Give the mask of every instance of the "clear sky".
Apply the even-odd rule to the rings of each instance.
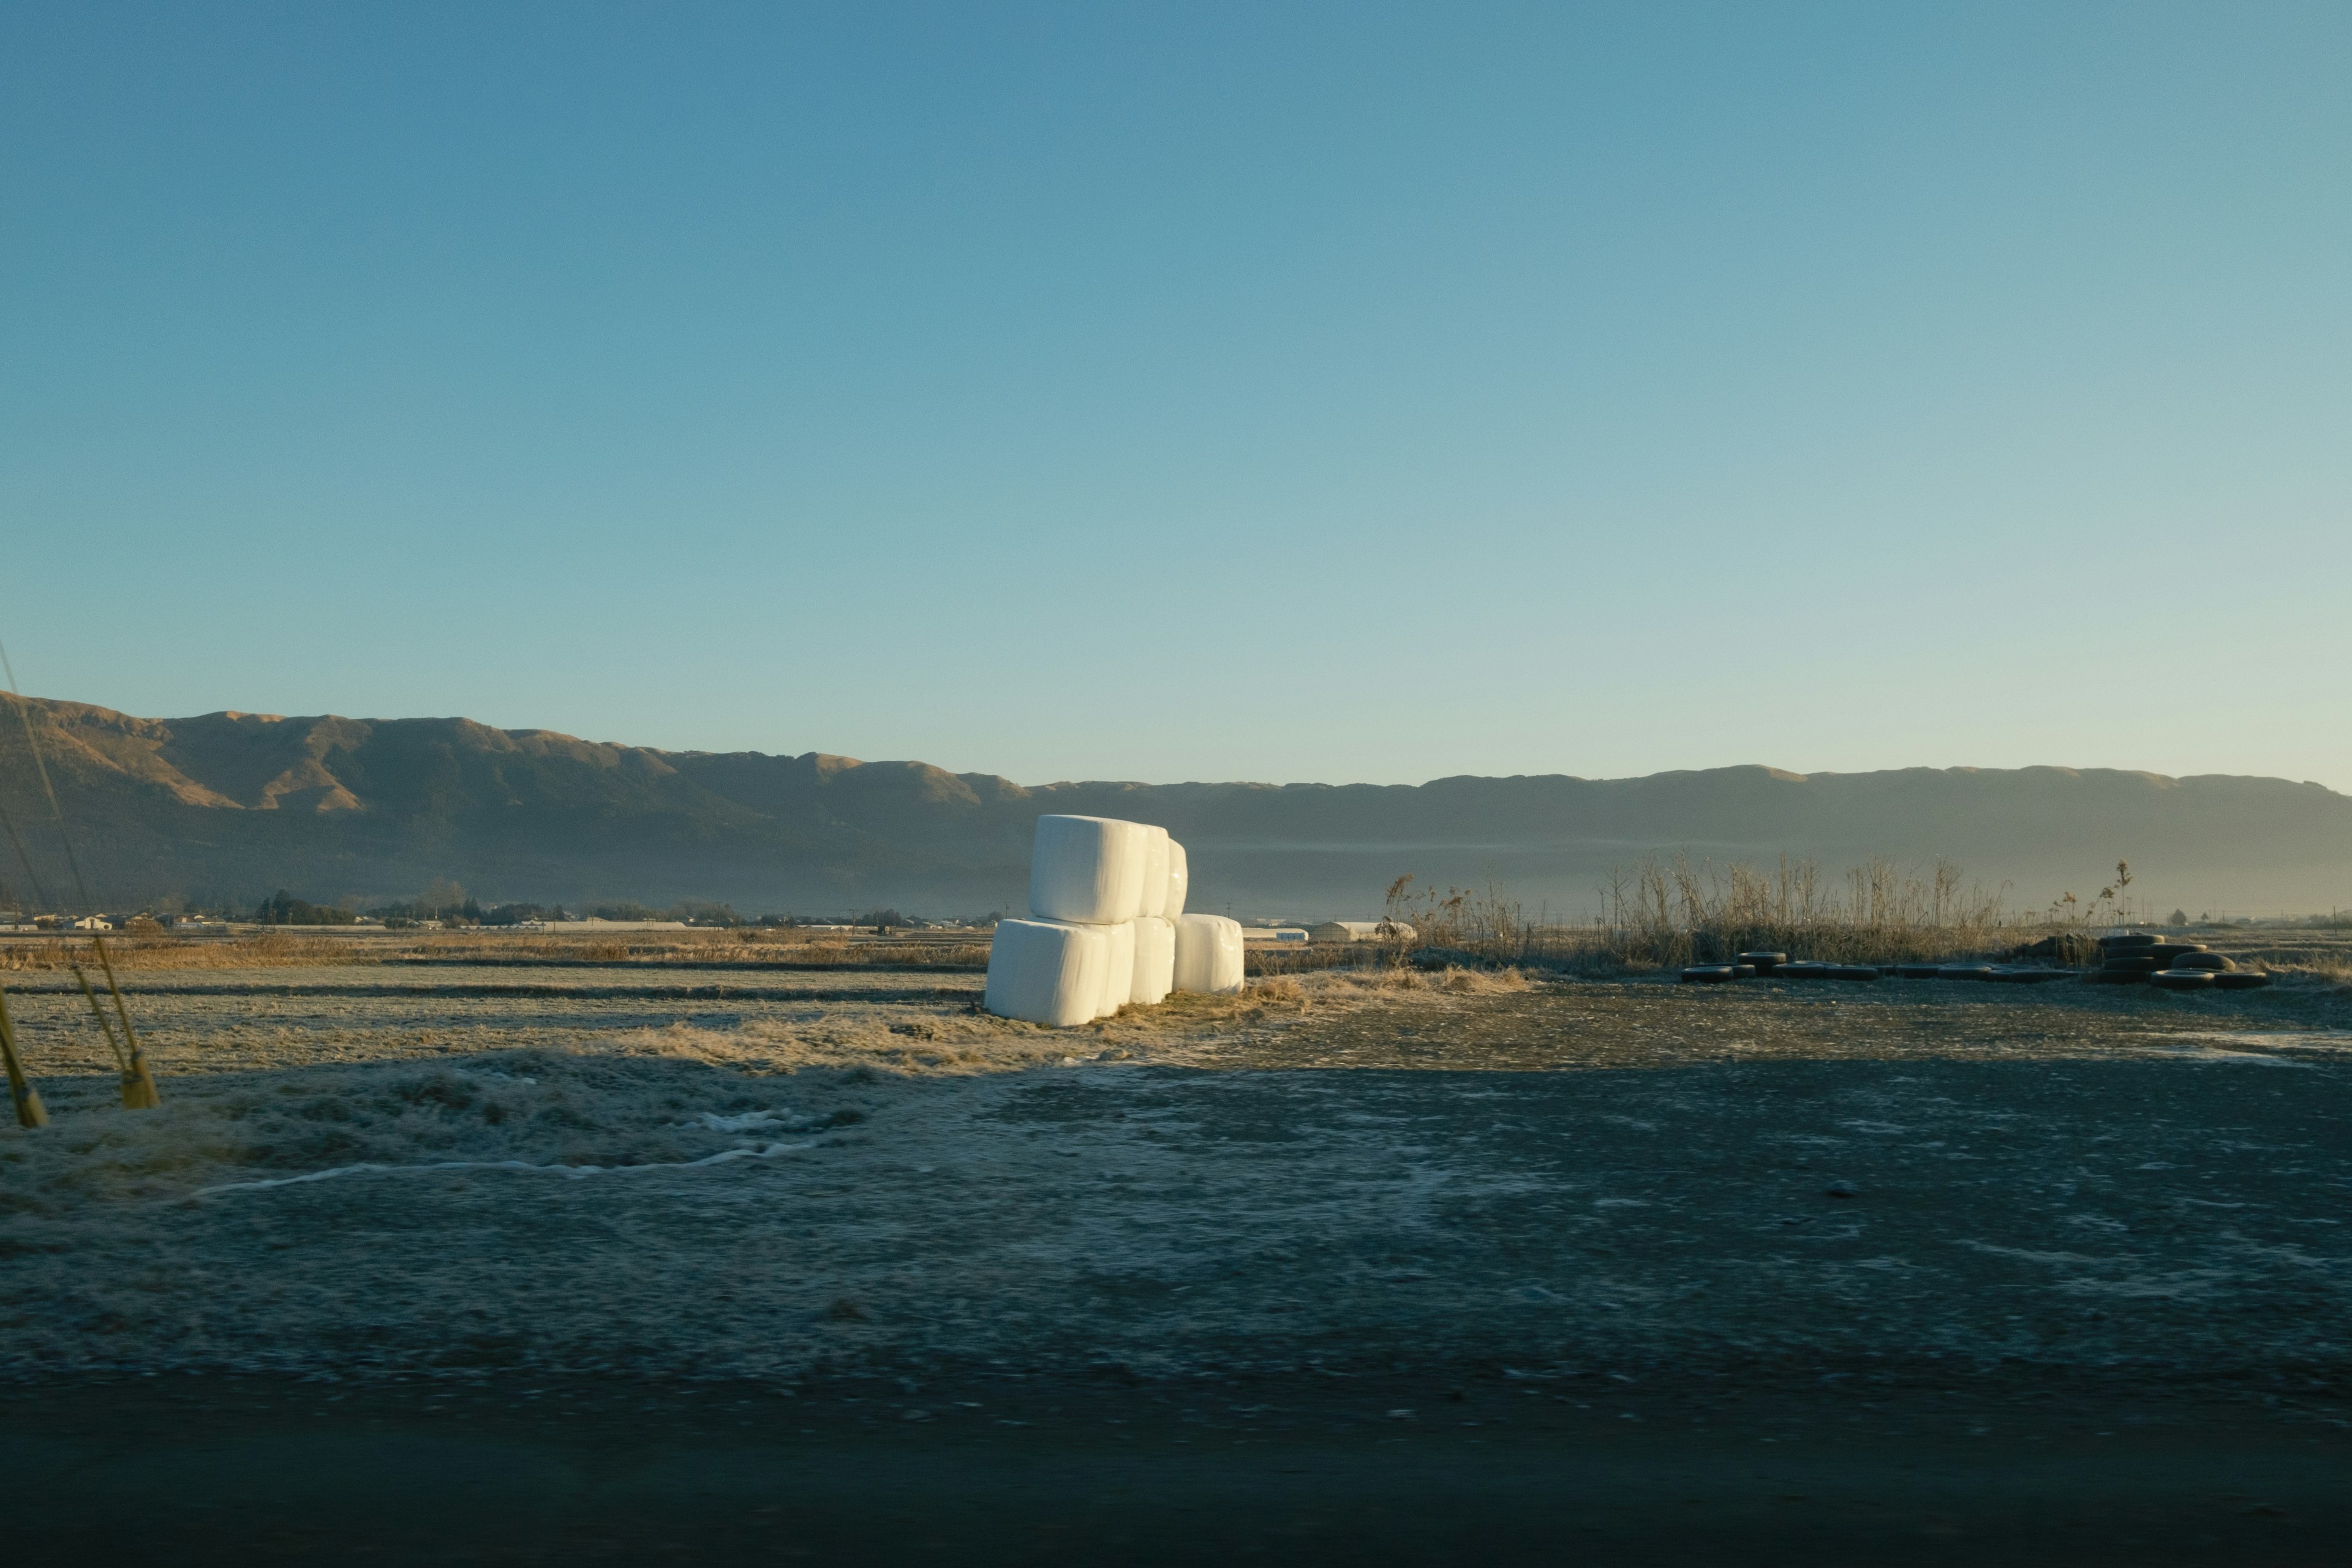
[[[222,710],[468,717],[653,745],[919,759],[1016,777],[1416,781],[1453,773],[1627,773],[1754,762],[1801,771],[2036,763],[2352,778],[2352,5],[0,5],[0,629],[27,689],[160,716]]]

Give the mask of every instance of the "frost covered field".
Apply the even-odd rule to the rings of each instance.
[[[2240,999],[1938,983],[1841,989],[1470,979],[1398,991],[1334,973],[1058,1032],[975,1015],[976,974],[322,967],[131,976],[166,1100],[160,1112],[121,1113],[81,1000],[47,975],[9,994],[55,1123],[40,1134],[0,1130],[0,1372],[16,1380],[169,1370],[468,1379],[502,1373],[793,1381],[861,1371],[963,1376],[1118,1370],[1147,1379],[1504,1364],[1525,1375],[1732,1372],[1813,1379],[1917,1365],[2135,1369],[2166,1380],[2278,1375],[2330,1386],[2352,1344],[2352,1035],[2330,1001],[2280,992]],[[2337,1421],[2333,1392],[2304,1392],[2315,1421]]]

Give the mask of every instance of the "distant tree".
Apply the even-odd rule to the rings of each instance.
[[[2184,910],[2177,908],[2168,918],[2168,924],[2176,927],[2186,927],[2189,922],[2189,918]]]
[[[588,912],[595,919],[616,921],[642,921],[656,919],[655,911],[643,904],[627,901],[594,905]]]
[[[487,927],[513,926],[533,921],[558,921],[566,918],[562,907],[518,901],[493,906],[480,915],[481,923]]]
[[[260,904],[254,916],[256,922],[268,925],[307,926],[346,925],[355,923],[358,918],[354,911],[339,908],[319,906],[292,896],[282,889]]]

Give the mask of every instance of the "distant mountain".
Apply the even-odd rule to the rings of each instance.
[[[1503,882],[1528,906],[1584,911],[1611,867],[1677,851],[1703,860],[1817,858],[1832,874],[1873,852],[1911,863],[1948,857],[1986,885],[2011,883],[2017,902],[2037,906],[2068,889],[2087,897],[2119,858],[2134,863],[2137,893],[2198,912],[2352,908],[2352,799],[2311,784],[2223,775],[2180,778],[2111,770],[1910,770],[1806,776],[1752,765],[1604,781],[1559,775],[1445,778],[1418,786],[1091,782],[1029,786],[917,763],[660,751],[447,719],[368,721],[228,713],[146,721],[83,703],[0,698],[31,722],[99,900],[119,905],[171,894],[249,902],[281,886],[312,900],[389,901],[450,876],[488,900],[720,900],[747,912],[843,910],[886,904],[935,914],[1021,908],[1033,820],[1049,811],[1118,816],[1165,825],[1191,848],[1198,908],[1294,917],[1375,913],[1388,881],[1410,871],[1423,884]],[[70,887],[15,710],[0,721],[0,796],[54,899]],[[1,903],[28,900],[12,854],[0,867]]]

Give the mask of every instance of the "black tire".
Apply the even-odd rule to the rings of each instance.
[[[2110,952],[2125,949],[2143,948],[2158,944],[2164,940],[2157,934],[2134,932],[2100,938],[2097,942],[2101,949]]]
[[[1878,968],[1871,965],[1844,964],[1829,966],[1831,971],[1827,978],[1853,982],[1874,982],[1880,977]]]
[[[1752,965],[1759,974],[1769,973],[1776,967],[1788,962],[1788,956],[1785,952],[1764,951],[1740,952],[1736,956],[1738,963]]]
[[[1730,965],[1696,965],[1681,970],[1680,980],[1686,984],[1717,984],[1728,982],[1736,978],[1735,967]]]
[[[1814,961],[1801,961],[1794,963],[1777,965],[1773,972],[1773,977],[1797,980],[1813,980],[1828,978],[1832,970],[1836,966]]]
[[[2175,967],[2179,959],[2202,953],[2207,951],[2202,944],[2195,944],[2167,942],[2145,950],[2157,960],[2160,968]]]
[[[2200,950],[2180,954],[2173,958],[2170,966],[2175,969],[2202,969],[2214,972],[2228,972],[2235,969],[2234,962],[2223,955],[2207,951]]]
[[[1953,980],[1981,981],[1991,978],[1993,966],[1982,964],[1955,964],[1941,966],[1938,971],[1938,978]]]
[[[2128,973],[2143,975],[2155,972],[2160,965],[2156,958],[2147,955],[2111,954],[2105,961],[2104,968],[2110,973]]]
[[[1742,963],[1733,966],[1735,971],[1735,978],[1739,979],[1755,978],[1759,972],[1759,967],[1753,964]]]
[[[2266,987],[2272,984],[2272,976],[2266,973],[2243,971],[2210,972],[2212,976],[2211,984],[2214,989],[2235,991]]]
[[[1938,977],[1941,966],[1934,963],[1905,963],[1895,966],[1897,976],[1908,979],[1927,979]]]
[[[2160,989],[2182,991],[2206,989],[2211,986],[2213,979],[2211,972],[2201,970],[2168,970],[2152,973],[2148,977],[2149,984]]]

